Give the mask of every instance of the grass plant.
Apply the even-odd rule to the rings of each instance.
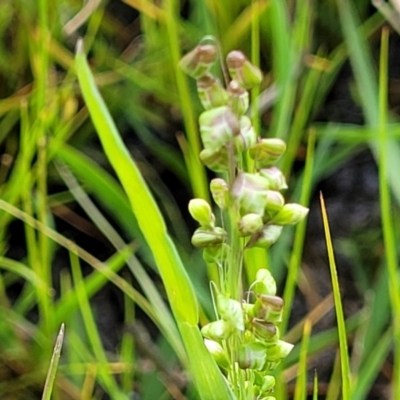
[[[377,9],[371,13],[370,0],[324,2],[283,0],[197,1],[168,0],[161,2],[126,0],[122,2],[61,0],[29,2],[18,0],[0,3],[0,230],[0,398],[9,399],[152,399],[337,399],[366,400],[384,385],[377,398],[400,399],[400,299],[398,261],[400,185],[398,175],[400,158],[398,114],[391,99],[390,41],[397,33],[386,28],[386,21],[398,30],[396,2],[373,2]],[[236,214],[211,208],[236,247],[220,269],[189,242],[195,228],[186,209],[191,197],[211,202],[210,173],[198,157],[205,145],[198,119],[203,110],[196,93],[196,83],[179,68],[179,60],[199,43],[217,46],[218,61],[209,71],[228,85],[224,55],[239,49],[264,73],[261,83],[250,89],[249,119],[258,137],[285,139],[288,149],[277,165],[283,172],[289,185],[284,200],[309,207],[315,219],[315,198],[320,182],[333,175],[361,152],[370,151],[378,171],[380,224],[337,240],[329,195],[324,194],[323,218],[327,245],[326,269],[331,271],[332,291],[322,294],[309,265],[326,261],[308,259],[308,250],[325,236],[321,222],[318,239],[307,235],[307,221],[285,229],[272,248],[251,248],[242,253],[243,241],[235,228]],[[236,367],[240,333],[221,342],[230,366],[220,367],[203,343],[201,329],[217,320],[227,322],[242,299],[253,298],[258,273],[265,268],[272,275],[285,304],[282,321],[276,321],[282,340],[296,346],[277,368],[268,372],[276,381],[275,389],[256,394],[256,373]],[[358,124],[344,123],[333,115],[321,119],[333,88],[342,85],[344,67],[351,71],[348,98],[358,109]],[[341,262],[345,256],[350,263],[358,301],[356,311],[346,308],[348,293]],[[239,169],[252,174],[258,166],[245,152],[237,166],[230,164],[226,179],[231,189]],[[319,373],[321,354],[328,352],[336,358],[325,372]],[[113,314],[98,299],[112,292]],[[226,312],[217,301],[221,293],[233,308]],[[334,325],[322,325],[332,312],[337,316]],[[247,314],[247,328],[254,322]],[[343,215],[350,205],[342,203]]]

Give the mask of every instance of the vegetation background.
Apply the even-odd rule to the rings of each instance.
[[[200,147],[196,118],[201,111],[193,83],[177,69],[179,57],[192,48],[207,34],[217,38],[223,54],[239,48],[266,73],[261,88],[253,92],[252,121],[263,136],[284,138],[289,148],[280,166],[290,181],[287,197],[310,207],[308,222],[287,233],[268,253],[250,253],[244,279],[250,281],[259,267],[270,267],[288,307],[281,332],[296,346],[278,373],[277,399],[400,399],[400,296],[397,253],[399,240],[400,158],[398,113],[400,102],[400,43],[394,2],[380,4],[380,12],[368,1],[221,0],[151,1],[0,0],[0,399],[41,399],[57,332],[65,323],[65,340],[52,395],[54,399],[194,399],[199,398],[188,378],[183,347],[175,326],[151,243],[140,229],[122,181],[111,167],[117,157],[106,153],[100,143],[78,83],[79,65],[74,61],[77,38],[81,38],[96,83],[123,140],[155,198],[201,304],[200,323],[205,323],[213,315],[208,282],[216,275],[192,247],[189,239],[195,227],[188,217],[187,204],[191,197],[209,198],[206,172],[197,159]],[[317,196],[320,190],[325,195],[344,309],[344,320],[335,313],[325,239]],[[348,352],[338,340],[337,322],[346,322]],[[148,206],[144,203],[138,213],[151,222]],[[341,374],[349,366],[348,383]],[[313,385],[314,370],[319,382]]]

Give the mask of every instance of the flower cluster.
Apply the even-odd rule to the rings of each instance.
[[[253,247],[269,248],[280,236],[283,226],[295,224],[304,219],[308,212],[307,208],[295,203],[286,203],[281,192],[287,188],[285,177],[275,165],[286,150],[285,142],[276,138],[258,138],[249,118],[245,115],[249,107],[249,89],[259,85],[262,79],[261,71],[255,66],[239,51],[233,51],[228,54],[226,62],[231,80],[225,87],[211,72],[217,57],[217,51],[214,45],[203,44],[198,46],[182,58],[179,65],[187,74],[196,79],[199,98],[205,110],[199,117],[200,131],[204,149],[200,152],[200,158],[205,165],[222,176],[211,180],[210,189],[214,201],[224,215],[229,216],[230,233],[217,224],[211,205],[203,199],[192,199],[189,204],[189,213],[201,225],[192,235],[192,245],[203,249],[203,256],[206,261],[224,265],[224,271],[234,267],[228,263],[243,261],[241,255],[244,250]],[[233,387],[238,380],[229,377],[246,370],[244,377],[246,399],[274,399],[271,395],[276,381],[269,373],[280,361],[288,355],[293,346],[280,339],[278,326],[282,319],[284,301],[276,295],[276,283],[268,270],[260,269],[249,291],[254,302],[233,298],[226,285],[216,288],[215,303],[218,319],[204,326],[202,332],[207,346],[221,368],[225,370]],[[241,265],[235,270],[241,272]],[[234,253],[240,256],[231,257]]]
[[[275,164],[286,150],[285,142],[277,138],[258,138],[249,119],[245,114],[249,106],[249,94],[247,90],[259,84],[262,78],[261,72],[239,51],[233,51],[228,54],[226,62],[232,79],[225,90],[217,78],[210,72],[218,54],[214,45],[199,45],[181,59],[180,66],[186,73],[196,79],[199,97],[205,110],[199,117],[200,132],[204,148],[200,154],[200,158],[207,167],[215,172],[226,173],[232,166],[236,172],[234,179],[229,183],[220,177],[211,181],[210,189],[214,200],[222,211],[232,207],[238,212],[238,227],[240,236],[248,238],[246,247],[258,246],[268,248],[277,240],[281,233],[283,225],[299,223],[306,216],[308,209],[298,204],[286,203],[280,191],[287,188],[285,177]],[[214,225],[215,219],[210,207],[203,199],[193,199],[188,206],[194,219],[199,222],[201,227],[193,235],[192,242],[195,247],[214,247],[226,242],[227,234],[223,229]],[[247,173],[241,169],[242,161],[247,156],[254,161],[255,170]]]
[[[210,352],[214,357],[219,366],[224,370],[229,371],[233,366],[247,371],[245,385],[246,399],[273,399],[271,393],[275,385],[275,379],[270,373],[289,353],[292,349],[293,345],[279,339],[279,330],[277,326],[282,320],[283,306],[283,300],[276,296],[276,284],[269,271],[265,269],[260,269],[257,274],[255,282],[251,285],[252,292],[256,299],[254,303],[241,302],[228,298],[222,294],[217,294],[217,309],[221,318],[204,326],[201,331],[205,338],[205,343]],[[233,363],[229,361],[226,350],[224,350],[224,341],[240,332],[241,334],[237,350],[234,354]]]

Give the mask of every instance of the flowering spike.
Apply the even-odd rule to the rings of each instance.
[[[215,61],[217,54],[217,50],[215,46],[207,44],[208,45],[200,45],[196,47],[190,52],[183,56],[179,62],[179,67],[188,75],[195,79],[198,79],[207,74],[211,68]]]
[[[229,73],[233,80],[237,81],[239,85],[246,89],[250,89],[260,84],[262,80],[262,74],[260,70],[248,60],[242,52],[238,51],[231,51],[227,57],[227,64]]]

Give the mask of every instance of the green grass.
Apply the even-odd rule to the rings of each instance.
[[[305,247],[307,222],[286,231],[271,250],[250,250],[245,256],[244,287],[253,280],[258,268],[270,268],[287,304],[281,331],[296,347],[276,374],[278,399],[326,398],[337,399],[365,400],[379,375],[387,384],[393,399],[400,398],[400,308],[398,262],[400,183],[398,176],[400,155],[398,115],[388,106],[388,67],[390,34],[382,28],[385,16],[378,12],[368,17],[369,1],[331,1],[324,6],[314,1],[186,1],[183,12],[178,0],[159,2],[125,0],[123,15],[133,11],[130,26],[112,14],[110,4],[102,2],[90,12],[77,32],[67,36],[62,27],[79,12],[83,2],[68,0],[27,2],[17,0],[0,5],[0,142],[2,150],[0,176],[0,398],[104,399],[128,399],[136,389],[144,399],[228,399],[234,397],[204,345],[199,329],[214,316],[208,283],[218,275],[189,243],[193,227],[187,217],[187,201],[193,197],[210,198],[207,172],[197,156],[201,148],[197,118],[201,110],[193,82],[178,69],[178,59],[208,34],[216,38],[222,55],[235,48],[244,51],[265,73],[263,84],[252,91],[252,123],[262,136],[284,138],[289,146],[280,166],[291,184],[286,199],[309,206],[322,179],[329,177],[360,152],[369,149],[378,165],[381,227],[371,227],[372,234],[338,240],[327,238],[327,271],[331,267],[333,301],[328,298],[317,307],[301,309],[295,325],[290,323],[299,289],[308,300],[314,289],[306,284]],[[344,124],[339,121],[315,122],[332,87],[338,83],[340,70],[347,61],[352,71],[352,99],[359,105],[365,122],[361,125]],[[110,327],[118,333],[118,343],[111,349],[104,339],[95,297],[111,286],[119,297],[121,326]],[[340,264],[335,267],[334,252],[345,254],[354,267],[360,307],[353,316],[342,312]],[[337,357],[330,376],[323,376],[313,367],[320,354],[329,348]],[[316,329],[321,318],[334,308],[338,326]],[[143,321],[151,346],[143,350],[143,337],[132,334],[136,323]],[[85,248],[86,232],[100,239],[100,252]],[[373,260],[365,260],[363,249],[378,249]],[[329,200],[325,200],[328,216],[324,221],[327,234],[329,221]]]

